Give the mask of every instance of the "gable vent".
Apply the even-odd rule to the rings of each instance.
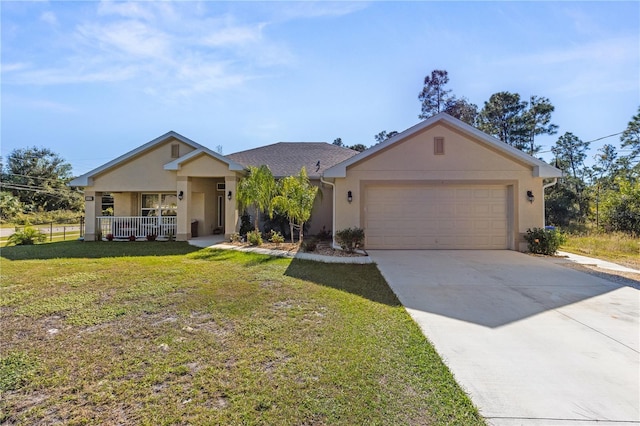
[[[171,145],[171,158],[178,158],[180,157],[179,153],[180,149],[180,145],[176,143]]]
[[[434,140],[434,154],[437,155],[444,155],[444,137],[435,137]]]

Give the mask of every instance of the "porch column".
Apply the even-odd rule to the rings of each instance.
[[[95,241],[99,238],[100,229],[97,229],[97,217],[102,215],[102,192],[89,191],[85,190],[84,194],[85,200],[85,226],[84,241]]]
[[[188,241],[191,237],[191,195],[192,185],[191,178],[184,176],[177,176],[177,193],[183,192],[183,200],[178,200],[177,219],[176,241]]]
[[[236,188],[237,190],[237,178],[234,176],[225,176],[225,221],[224,219],[225,226],[224,231],[225,235],[225,239],[229,239],[232,234],[238,231],[239,227],[238,221],[239,219],[239,215],[237,207]],[[228,194],[231,193],[231,200],[228,199]]]

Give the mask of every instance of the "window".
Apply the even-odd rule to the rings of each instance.
[[[434,154],[437,155],[444,155],[444,137],[435,137],[434,140]]]
[[[179,144],[172,144],[171,147],[171,158],[179,158],[180,154],[179,156],[180,147]]]
[[[174,194],[161,194],[161,216],[177,216],[177,196]]]
[[[224,191],[226,187],[225,183],[217,183],[217,191]]]
[[[141,216],[177,216],[177,196],[174,194],[142,194]]]
[[[217,225],[220,229],[224,227],[224,196],[218,196],[217,210]]]
[[[102,216],[113,216],[114,214],[114,200],[112,195],[108,193],[103,193],[102,198],[102,207],[101,205],[102,212]]]

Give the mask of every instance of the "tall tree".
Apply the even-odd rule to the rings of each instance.
[[[11,192],[0,192],[0,219],[6,220],[10,220],[14,218],[17,214],[22,212],[22,204],[17,197],[15,197]]]
[[[578,203],[579,221],[585,221],[588,212],[589,200],[585,191],[586,186],[585,181],[587,170],[584,164],[590,144],[589,142],[584,142],[568,131],[558,139],[555,145],[551,150],[555,156],[556,166],[565,172],[566,176],[562,185],[568,185],[572,190],[575,195],[576,202]]]
[[[449,82],[448,72],[445,70],[433,70],[430,75],[425,76],[423,89],[419,94],[418,98],[421,102],[421,112],[418,117],[420,119],[425,119],[444,111],[447,104],[451,99],[450,90],[445,89],[446,84]]]
[[[289,176],[282,179],[278,184],[278,194],[273,198],[271,212],[276,210],[288,216],[291,235],[291,242],[294,243],[294,228],[299,228],[299,242],[303,241],[303,234],[304,224],[310,219],[311,213],[316,196],[318,192],[318,188],[310,183],[305,167],[303,166],[298,176]]]
[[[2,174],[1,181],[2,190],[9,192],[19,199],[25,209],[31,211],[42,210],[47,211],[64,209],[77,210],[82,209],[82,198],[80,192],[67,186],[68,182],[72,179],[72,169],[70,164],[57,154],[46,148],[31,147],[12,151],[7,158],[6,164],[1,167]]]
[[[464,97],[460,99],[452,98],[445,106],[444,112],[474,127],[477,123],[478,115],[478,108],[476,104],[471,103]]]
[[[525,132],[525,124],[522,115],[526,111],[527,103],[522,101],[519,94],[507,92],[499,92],[492,95],[485,104],[479,115],[479,129],[489,134],[498,138],[504,142],[519,149],[526,147],[524,140]]]
[[[367,148],[368,147],[363,144],[355,144],[348,147],[348,148],[356,151],[361,152],[365,151]]]
[[[610,144],[606,144],[600,148],[594,158],[595,159],[595,163],[592,168],[593,174],[593,182],[604,189],[610,187],[617,173],[617,169],[619,164],[618,159],[618,154],[616,148]]]
[[[269,168],[265,164],[258,167],[250,166],[248,175],[239,181],[237,191],[237,200],[240,207],[244,209],[251,206],[255,209],[254,226],[254,230],[259,230],[259,217],[261,212],[267,211],[271,214],[272,199],[275,195],[276,189],[276,182]]]
[[[398,134],[398,132],[396,131],[392,131],[388,132],[383,130],[374,136],[376,143],[380,143]]]
[[[332,144],[337,146],[342,147],[345,145],[340,137],[334,140]]]
[[[535,137],[542,134],[547,134],[551,135],[556,133],[558,126],[551,123],[551,117],[554,107],[546,97],[531,96],[529,102],[522,101],[519,94],[507,92],[499,92],[492,95],[485,104],[478,117],[478,128],[483,131],[496,137],[506,143],[532,155],[539,151],[540,147],[535,144]]]
[[[621,145],[623,149],[630,149],[631,151],[627,156],[630,160],[632,162],[640,157],[640,105],[638,108],[638,113],[634,116],[632,118],[624,132],[622,134],[620,138],[622,144]]]
[[[528,108],[524,113],[524,120],[526,124],[527,137],[529,145],[528,152],[531,156],[540,150],[540,146],[535,145],[535,137],[544,134],[552,135],[557,133],[558,126],[551,123],[551,115],[556,108],[550,102],[548,98],[535,96],[530,97]]]
[[[584,142],[576,136],[569,132],[567,132],[557,140],[555,145],[551,150],[555,156],[556,162],[556,166],[562,170],[569,173],[572,177],[582,177],[584,170],[584,162],[587,156],[587,152],[589,148],[590,142]]]

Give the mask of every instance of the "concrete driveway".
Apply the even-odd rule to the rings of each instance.
[[[555,264],[549,260],[511,251],[393,251],[375,250],[369,252],[386,280],[452,371],[458,382],[469,394],[483,416],[493,425],[589,425],[640,424],[640,291]]]

